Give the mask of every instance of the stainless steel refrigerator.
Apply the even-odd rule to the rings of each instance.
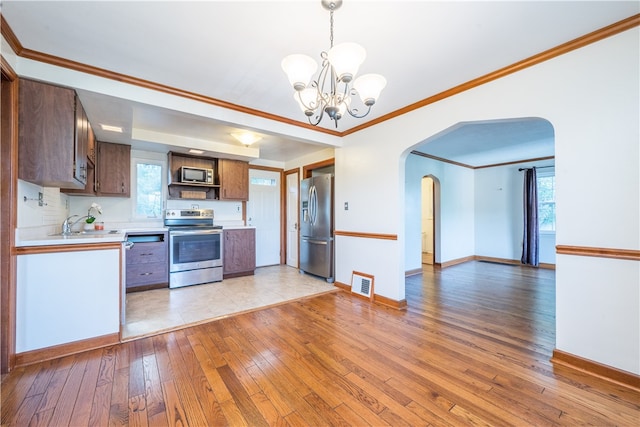
[[[301,205],[300,250],[300,271],[326,278],[327,282],[332,283],[334,279],[333,245],[334,241],[333,231],[333,176],[329,173],[302,180],[300,193]]]

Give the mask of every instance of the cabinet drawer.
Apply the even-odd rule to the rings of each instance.
[[[139,242],[134,244],[132,248],[128,250],[126,255],[127,267],[129,264],[152,263],[161,262],[168,263],[167,252],[167,247],[165,242]]]
[[[127,264],[126,273],[126,279],[127,287],[135,286],[139,285],[161,283],[168,282],[168,262],[155,262],[157,263]]]

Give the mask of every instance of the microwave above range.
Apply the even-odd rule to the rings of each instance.
[[[184,184],[195,185],[214,185],[214,173],[213,169],[196,167],[182,166],[179,171],[179,182]]]

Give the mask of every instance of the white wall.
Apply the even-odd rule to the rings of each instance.
[[[405,168],[410,174],[413,164],[404,161],[412,147],[458,122],[539,116],[554,125],[556,154],[557,244],[638,250],[640,246],[639,103],[639,29],[635,28],[577,50],[345,137],[343,147],[336,150],[336,182],[342,183],[336,190],[337,204],[349,201],[350,211],[336,211],[336,229],[374,233],[397,233],[399,240],[376,243],[376,253],[370,254],[371,239],[353,238],[337,239],[337,253],[345,255],[336,259],[336,280],[348,283],[347,273],[357,266],[361,271],[382,276],[385,281],[376,281],[376,292],[391,299],[404,298],[405,237]],[[615,265],[608,259],[594,257],[587,260],[565,256],[557,258],[556,345],[557,349],[640,375],[640,351],[636,344],[640,338],[639,266],[637,261],[618,260]],[[612,299],[616,301],[632,301],[626,304],[599,304]],[[586,267],[597,270],[602,274],[584,275]]]
[[[476,240],[475,255],[515,260],[520,260],[522,253],[523,223],[523,172],[519,172],[518,168],[537,166],[549,164],[549,160],[513,165],[479,169],[475,170],[475,232]],[[544,263],[555,264],[555,233],[540,233],[539,262]]]
[[[440,204],[435,213],[437,222],[435,262],[441,263],[474,255],[475,238],[474,231],[474,179],[473,170],[416,155],[409,155],[406,162],[405,175],[405,246],[406,250],[405,263],[405,270],[412,270],[421,268],[422,263],[421,258],[421,183],[423,176],[432,175],[438,179],[440,190]]]
[[[440,221],[440,233],[437,237],[436,262],[442,263],[474,255],[515,260],[521,259],[522,243],[522,208],[523,174],[517,170],[522,167],[536,166],[550,163],[543,161],[473,170],[416,155],[409,155],[406,163],[405,193],[406,191],[405,242],[405,270],[410,271],[421,267],[420,253],[421,249],[420,232],[421,208],[420,203],[421,193],[420,184],[423,176],[432,175],[439,179],[441,196],[439,217]],[[543,234],[540,238],[540,262],[555,264],[555,234]]]

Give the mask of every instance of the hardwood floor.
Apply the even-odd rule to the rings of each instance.
[[[604,425],[637,426],[640,422],[640,393],[554,365],[549,362],[554,345],[554,271],[472,262],[439,270],[426,266],[423,274],[407,278],[407,311],[400,311],[373,304],[344,292],[331,293],[127,343],[18,369],[2,379],[2,425],[97,425],[221,425],[280,426],[353,425],[493,425]]]

